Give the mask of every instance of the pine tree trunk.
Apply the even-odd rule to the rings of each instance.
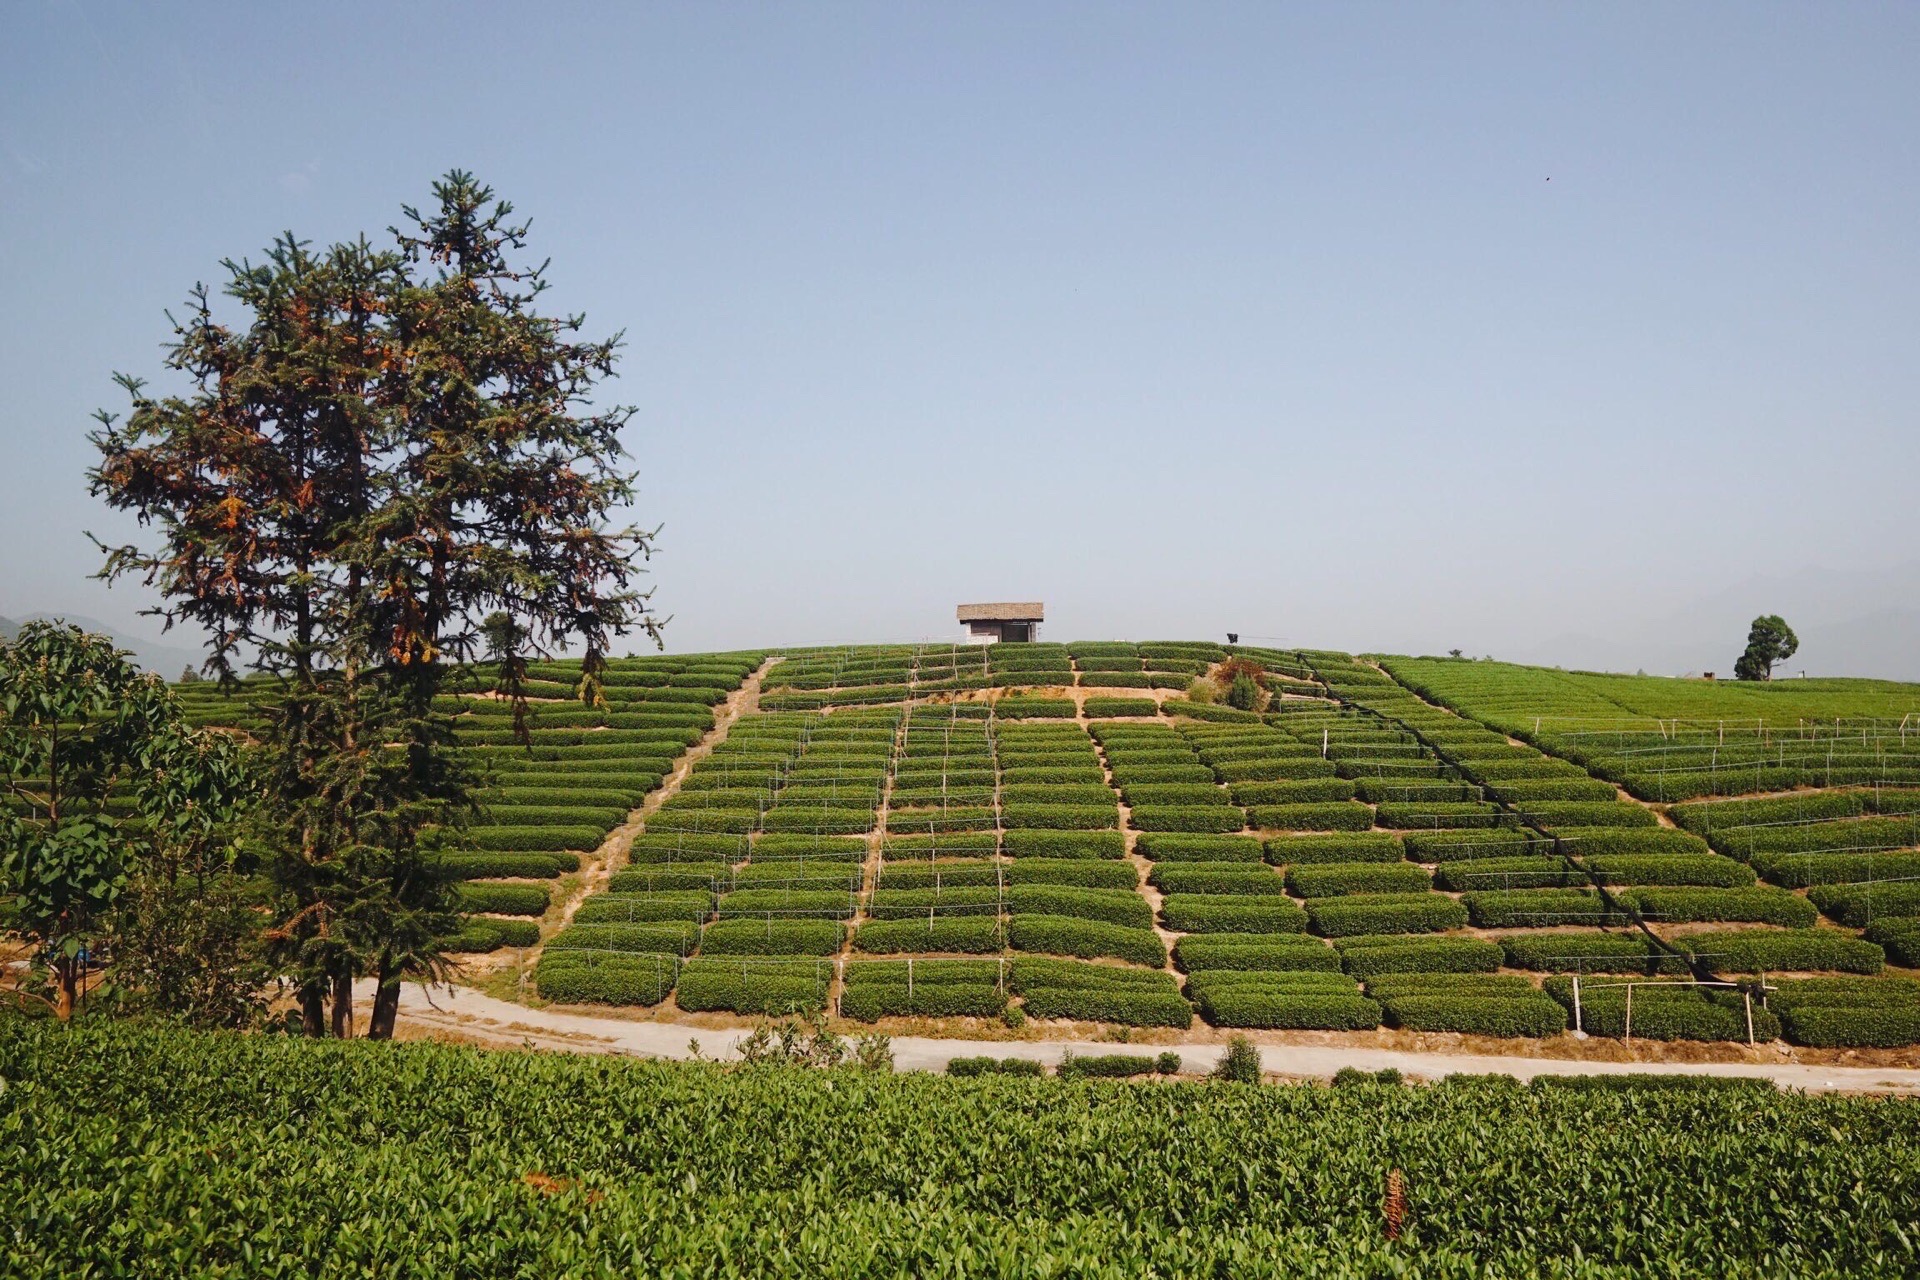
[[[397,1018],[401,981],[390,956],[383,956],[378,971],[379,984],[374,995],[367,1034],[370,1039],[387,1040],[392,1038]]]
[[[352,974],[349,968],[343,966],[336,969],[333,975],[332,1033],[336,1038],[349,1039],[354,1037]]]
[[[325,1008],[325,985],[316,981],[305,984],[300,988],[299,997],[303,1035],[313,1038],[323,1038],[327,1032]]]

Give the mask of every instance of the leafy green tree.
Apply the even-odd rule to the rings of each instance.
[[[192,730],[161,679],[136,670],[108,639],[57,623],[32,622],[0,650],[0,793],[9,802],[0,806],[0,889],[12,897],[16,924],[52,970],[55,1014],[70,1018],[88,960],[141,859],[159,849],[200,842],[214,829],[232,820],[249,789],[238,748],[214,733]]]
[[[504,611],[495,611],[487,616],[480,626],[487,658],[496,662],[503,662],[524,651],[526,637],[514,620],[512,616]]]
[[[618,437],[631,408],[593,408],[596,386],[613,371],[620,339],[575,341],[583,318],[542,314],[543,266],[520,265],[527,227],[468,174],[455,171],[437,184],[427,213],[409,208],[389,250],[359,241],[316,254],[287,236],[258,265],[229,263],[228,293],[252,319],[243,330],[220,326],[202,289],[168,361],[194,380],[192,394],[155,400],[124,377],[135,404],[125,423],[102,413],[94,491],[161,531],[159,547],[110,550],[105,576],[138,575],[162,592],[167,621],[193,620],[214,635],[214,671],[231,680],[239,654],[280,683],[261,738],[274,768],[267,812],[280,854],[271,867],[284,902],[275,935],[280,961],[298,985],[306,1030],[321,1034],[328,997],[334,1034],[351,1034],[352,978],[378,978],[369,1034],[390,1035],[403,976],[438,977],[457,900],[431,848],[475,809],[476,781],[454,756],[450,717],[434,707],[488,640],[523,730],[526,659],[569,648],[584,650],[582,697],[595,702],[610,638],[638,628],[658,640],[659,622],[632,581],[654,535],[609,521],[634,495]]]
[[[1741,680],[1769,681],[1776,666],[1797,652],[1798,640],[1790,626],[1778,615],[1762,615],[1752,621],[1745,651],[1735,663],[1735,676]]]

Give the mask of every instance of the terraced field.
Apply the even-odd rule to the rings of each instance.
[[[984,1020],[1170,1028],[1435,1032],[1536,1039],[1566,1035],[1894,1049],[1920,1041],[1920,789],[1920,688],[1876,682],[1793,681],[1765,687],[1568,673],[1490,663],[1173,643],[835,648],[615,663],[604,708],[580,705],[567,663],[538,668],[531,747],[514,744],[507,706],[482,688],[456,701],[461,739],[495,779],[489,816],[450,847],[474,912],[455,946],[474,953],[508,947],[530,993],[545,1001],[739,1017],[823,1010],[856,1025],[977,1030]],[[1258,710],[1235,710],[1205,696],[1227,661],[1264,684]],[[188,687],[201,719],[234,715],[233,704]]]

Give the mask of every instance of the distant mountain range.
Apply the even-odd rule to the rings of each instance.
[[[1920,681],[1920,608],[1910,602],[1920,597],[1920,560],[1877,572],[1810,567],[1755,576],[1715,592],[1662,607],[1651,601],[1639,616],[1623,616],[1602,630],[1591,624],[1533,643],[1495,652],[1495,656],[1516,662],[1579,669],[1677,675],[1714,671],[1728,676],[1745,643],[1748,624],[1757,613],[1781,613],[1799,632],[1799,652],[1782,667],[1781,675],[1846,676]]]
[[[73,614],[59,615],[36,613],[17,620],[0,616],[0,637],[11,639],[23,622],[46,619],[58,620],[76,625],[89,632],[108,636],[121,648],[130,652],[136,665],[172,680],[177,679],[187,667],[198,668],[206,655],[193,649],[120,632],[95,619]]]

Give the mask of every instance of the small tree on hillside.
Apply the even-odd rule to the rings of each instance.
[[[1790,626],[1778,615],[1763,615],[1756,618],[1751,625],[1746,648],[1735,664],[1735,676],[1742,680],[1770,681],[1774,667],[1797,653],[1798,639]]]
[[[1266,673],[1259,663],[1245,657],[1232,657],[1220,665],[1213,678],[1222,689],[1224,702],[1232,708],[1243,711],[1258,711],[1266,701]]]

